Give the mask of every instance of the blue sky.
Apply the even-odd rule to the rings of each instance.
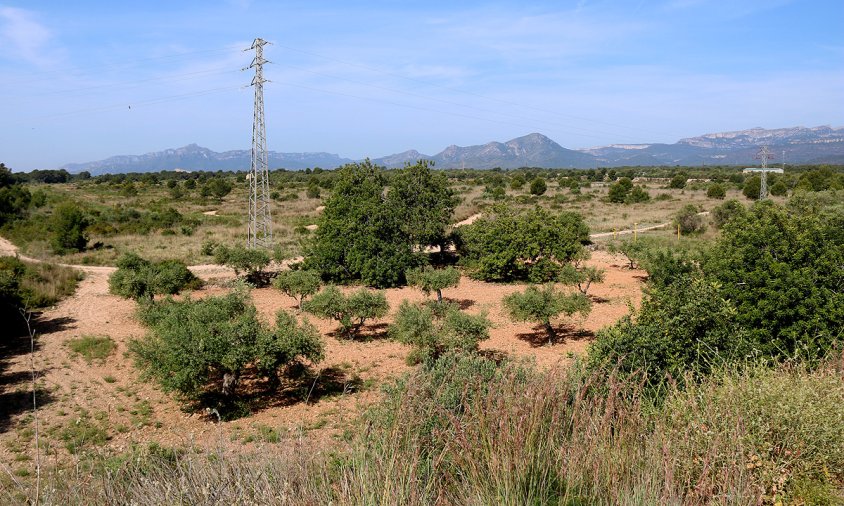
[[[257,36],[268,40],[265,95],[268,148],[284,152],[325,151],[352,158],[377,157],[412,149],[434,155],[449,144],[470,145],[542,132],[567,148],[630,143],[668,142],[705,133],[759,127],[844,125],[844,1],[704,0],[536,2],[373,1],[317,2],[207,1],[133,2],[0,1],[0,160],[17,171],[51,167],[121,154],[139,154],[196,143],[218,151],[250,148],[253,94],[246,49]]]

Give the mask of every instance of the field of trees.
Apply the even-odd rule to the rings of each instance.
[[[772,197],[758,203],[759,178],[730,167],[643,167],[585,170],[437,170],[424,162],[386,171],[366,161],[333,170],[272,171],[274,251],[244,249],[246,185],[243,173],[170,172],[97,176],[51,171],[17,174],[0,165],[0,307],[6,332],[0,340],[0,496],[7,502],[81,503],[445,504],[843,504],[844,496],[844,167],[794,167],[768,181]]]

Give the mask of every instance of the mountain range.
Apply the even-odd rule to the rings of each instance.
[[[505,142],[490,142],[486,144],[463,147],[452,145],[435,155],[426,155],[413,150],[373,159],[374,163],[388,167],[402,167],[406,163],[426,159],[434,161],[437,168],[448,169],[464,167],[476,169],[534,167],[557,168],[584,168],[630,166],[679,165],[693,166],[708,165],[747,165],[758,163],[754,158],[762,145],[767,145],[773,154],[772,163],[781,163],[784,154],[786,164],[825,163],[844,164],[844,128],[821,126],[813,128],[799,127],[775,129],[755,128],[741,131],[714,133],[682,139],[673,144],[620,144],[582,149],[567,149],[542,134],[534,133]],[[139,155],[124,155],[93,162],[66,164],[62,168],[74,173],[87,171],[93,174],[158,171],[165,170],[248,170],[251,164],[251,150],[239,150],[218,152],[193,144],[184,147]],[[327,152],[285,153],[270,151],[268,155],[270,169],[300,170],[311,167],[333,168],[356,161]]]

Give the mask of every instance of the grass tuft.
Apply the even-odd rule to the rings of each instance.
[[[74,354],[82,356],[88,363],[95,361],[104,362],[107,357],[113,353],[116,348],[116,343],[108,336],[87,335],[79,338],[66,340],[66,344]]]

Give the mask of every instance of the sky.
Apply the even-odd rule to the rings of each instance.
[[[0,0],[0,162],[22,171],[180,147],[194,142],[217,152],[251,147],[253,96],[250,46],[256,36],[267,40],[264,95],[268,149],[281,152],[327,152],[354,159],[374,158],[413,149],[432,156],[451,144],[474,145],[540,132],[570,149],[616,144],[674,142],[685,137],[757,127],[844,126],[844,1],[837,0],[443,1],[316,1],[202,0],[141,2]]]

